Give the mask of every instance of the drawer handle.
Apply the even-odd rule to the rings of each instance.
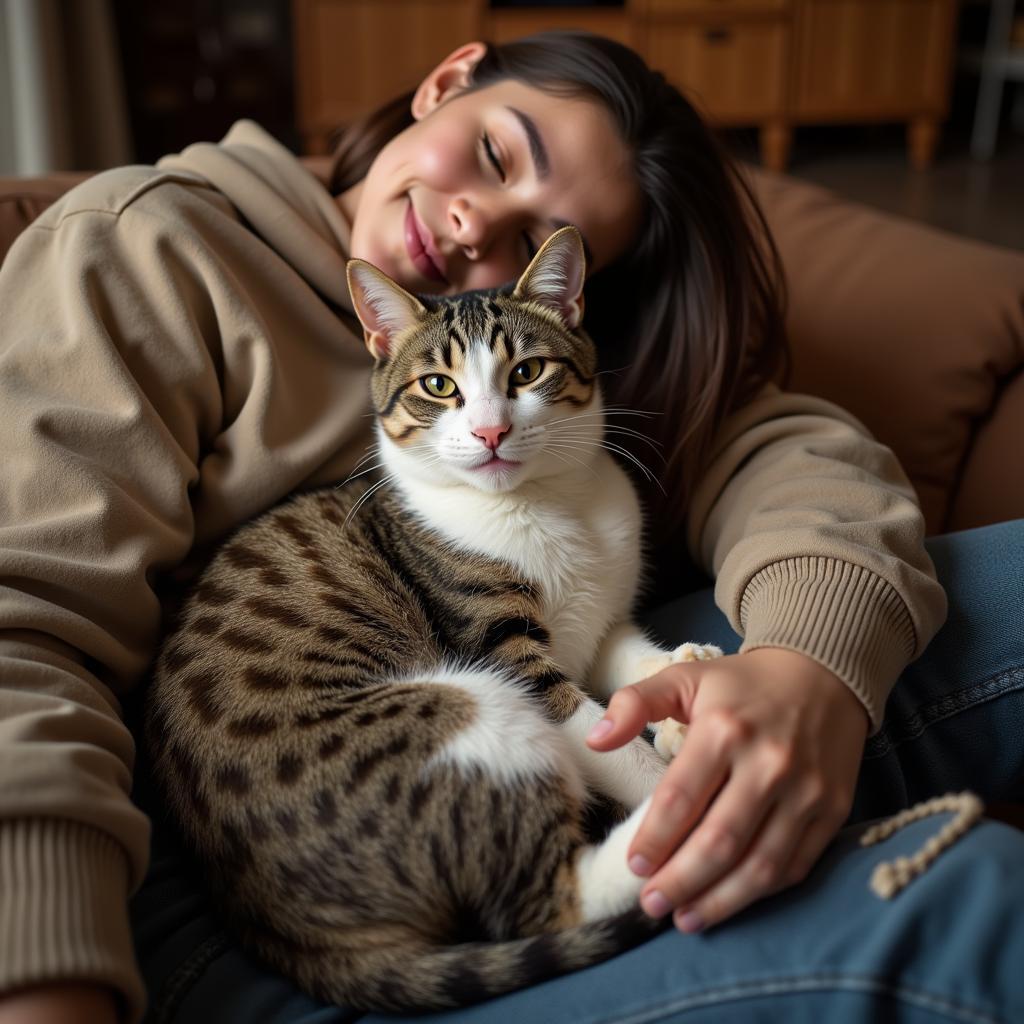
[[[729,42],[732,38],[733,32],[726,28],[709,28],[704,33],[706,41],[711,44],[721,44]]]

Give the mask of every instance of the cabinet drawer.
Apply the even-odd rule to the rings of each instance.
[[[949,0],[814,0],[803,5],[799,13],[800,55],[795,68],[794,111],[800,119],[878,117],[898,117],[945,108],[950,76],[955,5]]]
[[[645,52],[649,63],[662,72],[704,113],[721,124],[749,124],[783,112],[785,97],[785,75],[790,35],[790,26],[786,21],[724,20],[696,23],[670,22],[648,26]]]
[[[774,13],[785,12],[790,9],[791,0],[646,0],[645,6],[648,13],[653,16],[708,14],[722,15],[734,12],[743,13]]]
[[[555,29],[568,29],[591,32],[614,39],[626,45],[633,46],[632,24],[624,9],[571,7],[567,8],[499,8],[491,9],[485,20],[485,34],[487,39],[497,44],[502,44],[534,33]]]

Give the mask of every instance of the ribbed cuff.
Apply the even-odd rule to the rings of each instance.
[[[50,819],[26,819],[0,822],[0,974],[0,992],[51,981],[87,981],[113,988],[123,1000],[123,1019],[129,1024],[140,1020],[145,1006],[144,986],[136,966],[128,918],[129,869],[125,853],[115,841],[101,831],[69,821]]]
[[[903,599],[891,584],[872,572],[854,564],[825,557],[800,557],[773,563],[754,575],[743,592],[740,605],[740,618],[745,639],[740,651],[771,646],[794,650],[815,659],[843,680],[862,702],[872,721],[872,733],[880,728],[886,699],[901,670],[912,660],[916,646],[915,628]]]

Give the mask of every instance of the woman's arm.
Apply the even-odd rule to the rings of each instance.
[[[687,543],[695,560],[716,579],[715,599],[744,641],[740,651],[777,646],[808,655],[843,681],[858,696],[877,730],[889,690],[904,666],[919,655],[945,619],[946,600],[923,545],[924,522],[912,488],[891,450],[874,441],[853,416],[825,401],[808,396],[785,394],[772,386],[726,422],[689,512]]]
[[[229,153],[220,153],[220,170],[266,215],[265,227],[287,250],[278,252],[203,177],[173,169],[126,168],[96,176],[70,193],[21,235],[0,272],[0,729],[0,965],[0,992],[62,978],[94,982],[121,993],[130,1017],[138,1016],[144,996],[134,963],[127,916],[127,894],[142,878],[148,854],[148,822],[129,800],[134,740],[119,718],[119,702],[145,674],[159,636],[161,613],[156,584],[197,546],[214,541],[299,486],[343,478],[366,446],[369,361],[364,346],[286,256],[296,254],[326,274],[343,259],[337,239],[301,218],[323,191],[275,142],[259,156],[260,133],[246,128],[252,137],[242,149],[273,183],[288,182],[284,198]]]
[[[119,1017],[117,1002],[113,991],[97,986],[72,982],[55,984],[14,992],[7,995],[0,994],[0,1024],[117,1024]]]
[[[103,207],[105,181],[87,186],[26,231],[11,251],[0,275],[0,683],[0,949],[0,992],[62,979],[87,981],[120,993],[130,1019],[140,1015],[144,996],[135,965],[126,907],[129,893],[142,879],[148,856],[149,823],[129,799],[135,743],[120,717],[120,702],[144,672],[157,639],[162,611],[153,588],[158,573],[182,561],[194,540],[189,487],[197,478],[203,433],[212,436],[220,419],[218,378],[203,338],[216,336],[213,317],[182,265],[164,224]]]
[[[745,640],[738,654],[707,662],[675,665],[614,695],[606,716],[613,726],[590,743],[596,749],[613,749],[633,736],[651,719],[673,717],[690,724],[682,749],[667,771],[628,853],[635,872],[650,878],[640,897],[654,917],[674,910],[677,926],[689,932],[719,923],[749,904],[804,878],[849,813],[868,727],[880,725],[885,699],[899,671],[921,651],[944,619],[945,599],[923,547],[923,521],[905,477],[889,450],[873,442],[853,419],[823,401],[769,390],[727,423],[691,511],[690,547],[704,567],[717,574],[716,599]]]

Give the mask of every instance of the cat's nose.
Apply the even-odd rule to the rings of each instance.
[[[482,439],[487,447],[492,450],[496,450],[501,441],[510,431],[512,425],[509,424],[500,426],[474,428],[472,433]]]

